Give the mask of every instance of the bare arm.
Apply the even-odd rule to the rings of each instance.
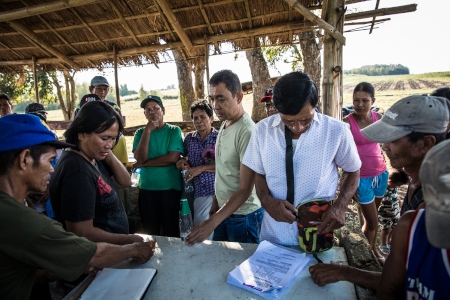
[[[272,196],[268,188],[267,182],[265,176],[257,173],[255,173],[255,185],[257,194],[262,206],[270,216],[274,219],[279,222],[283,222],[292,223],[296,220],[296,216],[294,214],[296,210],[293,204],[286,200],[281,199],[277,199]]]
[[[180,153],[175,151],[171,151],[167,153],[169,154],[164,155],[154,158],[146,160],[145,161],[141,163],[138,161],[134,164],[134,167],[138,168],[143,167],[147,167],[152,166],[156,167],[161,166],[166,166],[174,164],[178,161],[180,154]]]
[[[195,227],[193,229],[187,239],[187,243],[190,245],[204,241],[214,230],[220,223],[236,211],[249,197],[253,188],[255,180],[255,173],[249,168],[241,163],[240,166],[240,184],[239,188],[226,202],[218,211],[207,220],[202,222]]]
[[[157,121],[152,122],[151,120],[150,122],[148,122],[142,133],[141,138],[136,148],[133,153],[134,153],[134,157],[138,163],[142,163],[146,161],[148,157],[149,149],[149,145],[151,133],[154,130],[158,128],[159,124]]]
[[[384,265],[380,283],[378,290],[378,299],[402,299],[405,295],[405,288],[407,272],[406,267],[406,258],[408,239],[408,235],[409,225],[414,214],[414,210],[406,213],[400,218],[398,225],[394,228],[391,244],[391,250]]]
[[[309,271],[313,280],[317,285],[322,286],[340,281],[347,281],[360,286],[366,288],[376,291],[381,279],[381,272],[370,271],[359,269],[352,267],[343,265],[331,264],[317,264],[310,267]]]
[[[129,258],[133,258],[137,263],[143,263],[149,260],[153,254],[155,244],[154,240],[149,242],[143,242],[126,245],[121,246],[104,243],[97,243],[97,249],[94,255],[89,262],[86,271],[92,271],[95,269],[101,269],[112,266],[124,260]]]
[[[143,240],[141,236],[135,235],[117,234],[108,232],[101,229],[93,226],[93,220],[86,220],[88,221],[75,222],[71,222],[65,221],[67,231],[72,232],[78,236],[87,238],[89,240],[95,242],[102,242],[119,245],[131,244],[137,242],[142,242]]]
[[[322,222],[318,228],[318,233],[322,234],[341,227],[345,224],[345,213],[351,200],[357,189],[359,181],[360,172],[359,170],[355,172],[343,172],[340,181],[340,191],[339,195],[334,204],[327,209],[322,216]]]
[[[120,187],[127,187],[131,186],[131,178],[127,170],[124,165],[120,162],[114,154],[110,151],[109,153],[104,160],[106,164],[110,167],[113,174],[112,175],[114,179]]]

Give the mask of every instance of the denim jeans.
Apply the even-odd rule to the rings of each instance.
[[[261,208],[251,213],[246,215],[242,215],[234,214],[226,219],[215,228],[213,240],[216,241],[226,241],[248,243],[259,243],[260,239],[260,232],[262,220],[264,214],[264,210],[261,206]]]

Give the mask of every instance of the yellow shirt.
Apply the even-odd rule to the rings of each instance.
[[[112,153],[117,157],[119,161],[126,164],[127,162],[128,164],[128,157],[126,141],[125,137],[121,134],[119,138],[119,140],[116,145],[112,150]]]

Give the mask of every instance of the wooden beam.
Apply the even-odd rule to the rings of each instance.
[[[349,14],[345,16],[346,21],[358,20],[360,19],[373,17],[380,16],[384,16],[388,15],[405,13],[412,12],[416,11],[417,7],[417,4],[411,4],[409,5],[400,6],[396,7],[384,8],[376,10],[373,10],[355,13]]]
[[[40,101],[39,96],[38,81],[37,70],[36,57],[33,56],[32,58],[33,64],[33,73],[34,85],[36,97],[36,103],[39,103]]]
[[[51,31],[52,32],[66,45],[73,51],[77,54],[80,54],[80,52],[74,47],[57,31],[40,15],[37,15],[37,16],[41,22],[47,26]],[[21,1],[21,3],[27,7],[29,7],[28,3],[25,2],[27,1]]]
[[[374,25],[376,20],[376,16],[374,16],[372,20],[372,24],[370,29],[369,34],[371,34],[373,30]],[[375,10],[377,10],[379,6],[380,0],[377,0],[375,8]]]
[[[345,45],[346,41],[345,37],[331,25],[311,12],[309,9],[302,5],[296,0],[283,0],[286,2],[290,5],[307,19],[318,26],[318,27],[323,29],[327,32],[343,45]]]
[[[82,23],[93,35],[105,48],[106,49],[108,49],[107,45],[101,40],[101,39],[84,20],[74,8],[70,8],[70,10]]]
[[[49,2],[47,3],[18,9],[4,12],[0,13],[0,22],[5,22],[37,15],[66,9],[72,7],[80,6],[94,3],[98,2],[102,2],[105,0],[63,0],[59,1]]]
[[[43,39],[38,36],[32,31],[27,28],[27,27],[16,21],[9,21],[8,24],[15,29],[19,31],[37,43],[42,47],[44,48],[76,70],[80,70],[80,66],[71,59],[55,48],[48,43]]]
[[[209,82],[210,78],[209,69],[209,44],[207,43],[207,39],[206,34],[204,38],[205,40],[205,67],[206,77],[207,93],[209,96]]]
[[[13,49],[9,47],[5,44],[0,41],[0,45],[6,49],[10,51],[16,55],[20,57],[24,58],[24,55],[20,54],[22,53],[17,52]]]
[[[373,1],[371,0],[346,0],[345,3],[345,5],[348,5],[362,2]]]
[[[304,24],[299,24],[297,21],[292,23],[287,23],[280,25],[276,25],[259,28],[255,28],[250,30],[234,32],[220,35],[207,36],[206,42],[209,44],[222,41],[230,41],[252,37],[270,33],[273,34],[285,32],[291,30],[295,33],[305,31],[314,30],[316,27],[305,27]],[[166,43],[168,44],[128,48],[119,50],[118,55],[119,57],[140,54],[147,52],[165,51],[171,49],[177,49],[184,45],[180,42]],[[112,59],[114,54],[111,50],[106,52],[92,53],[87,54],[70,56],[70,58],[77,62],[81,62],[89,60],[98,60],[107,58]],[[31,60],[22,60],[20,61],[0,61],[0,66],[31,64]],[[60,61],[56,58],[42,58],[37,60],[37,64],[54,64]],[[204,47],[205,42],[205,38],[195,38],[193,42],[194,47]]]
[[[361,22],[350,22],[343,24],[346,26],[363,25],[370,24],[373,22],[371,21],[365,21]],[[381,23],[392,20],[389,18],[384,18],[382,19],[377,19],[375,22],[376,24]]]
[[[194,47],[190,39],[179,22],[175,15],[171,9],[170,5],[168,4],[166,0],[155,0],[161,8],[167,18],[182,42],[185,47],[187,51],[189,56],[191,56]]]
[[[120,22],[129,35],[130,35],[138,46],[142,46],[141,42],[139,41],[131,28],[127,22],[118,8],[113,1],[108,1],[108,2],[114,11],[118,16],[120,20]]]
[[[117,104],[121,109],[120,100],[120,91],[118,79],[117,60],[117,49],[115,45],[113,46],[114,60],[114,70],[115,86],[116,98]]]
[[[197,0],[198,4],[199,7],[203,17],[208,29],[210,35],[214,34],[214,32],[212,28],[208,17],[206,13],[206,11],[203,4],[201,0]]]

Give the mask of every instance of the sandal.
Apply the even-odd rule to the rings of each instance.
[[[380,245],[382,246],[379,246],[380,251],[384,254],[385,254],[385,255],[390,253],[390,247],[385,245]]]

